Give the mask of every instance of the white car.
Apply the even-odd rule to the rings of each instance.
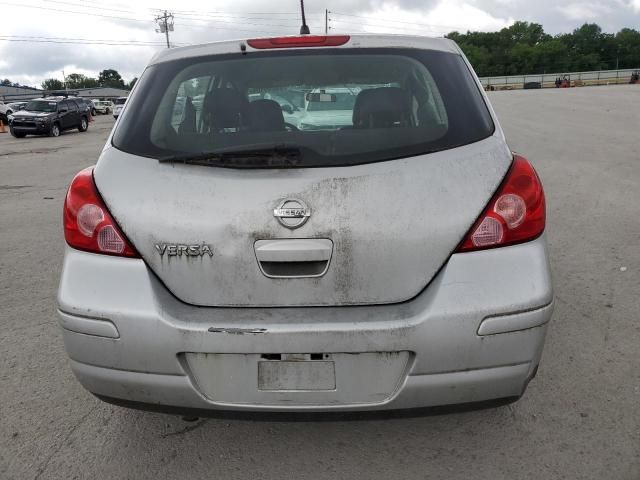
[[[4,105],[4,113],[7,118],[7,122],[10,123],[13,119],[14,114],[24,109],[28,102],[14,102]]]
[[[529,161],[510,151],[499,122],[475,73],[459,47],[449,39],[390,35],[308,36],[223,42],[161,51],[142,75],[95,166],[79,172],[71,182],[63,206],[66,246],[57,303],[69,365],[84,387],[106,401],[139,408],[210,414],[215,410],[309,412],[400,409],[480,402],[508,402],[520,398],[537,372],[554,303],[545,235],[545,198],[541,182]],[[323,105],[306,113],[333,111],[334,118],[315,122],[309,131],[287,123],[278,102],[255,94],[277,90],[287,99],[310,91],[309,103]],[[196,85],[203,96],[200,112],[187,99]]]
[[[128,97],[118,97],[113,103],[113,115],[114,119],[117,119],[122,111]]]
[[[93,102],[96,112],[100,113],[101,114],[109,114],[114,111],[114,106],[112,102],[111,101],[99,100],[94,100],[91,102]]]
[[[8,114],[7,112],[9,109],[8,105],[1,101],[0,102],[0,120],[1,120],[5,123],[7,123],[7,118]]]

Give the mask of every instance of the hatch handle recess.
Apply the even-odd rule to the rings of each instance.
[[[264,275],[271,278],[292,278],[319,277],[326,273],[332,256],[333,248],[333,242],[329,239],[289,239],[257,240],[254,245],[256,257],[260,268]]]

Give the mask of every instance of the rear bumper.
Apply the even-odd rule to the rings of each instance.
[[[410,375],[393,401],[378,404],[305,406],[286,407],[233,404],[213,404],[199,393],[189,376],[164,375],[113,370],[80,363],[71,360],[72,370],[85,388],[99,397],[127,400],[138,403],[141,408],[148,406],[149,410],[162,406],[177,410],[231,410],[280,412],[285,411],[359,411],[396,410],[479,403],[489,400],[516,398],[522,395],[528,382],[533,377],[534,371],[529,363],[476,370],[426,375]]]
[[[498,249],[454,255],[427,288],[416,298],[403,304],[359,307],[269,308],[201,308],[184,305],[173,297],[141,261],[90,254],[67,248],[58,299],[64,339],[73,372],[86,389],[100,396],[149,405],[211,410],[292,411],[336,411],[391,410],[477,402],[522,395],[540,360],[547,326],[554,304],[544,236],[530,243]],[[411,352],[392,388],[368,396],[355,391],[348,381],[331,392],[258,392],[255,373],[250,368],[221,375],[205,386],[202,382],[203,370],[195,372],[187,359],[192,354],[212,354],[222,358],[253,357],[276,353],[361,353],[366,352]],[[225,372],[212,364],[212,371]]]

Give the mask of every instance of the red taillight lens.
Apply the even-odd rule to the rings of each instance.
[[[253,48],[258,49],[292,48],[301,47],[326,46],[329,47],[343,45],[349,41],[350,36],[346,35],[325,36],[311,35],[305,35],[301,36],[279,37],[272,38],[258,39],[247,40],[247,44]]]
[[[545,199],[542,185],[539,178],[530,163],[522,156],[514,155],[513,162],[502,184],[482,214],[470,230],[456,252],[463,252],[509,245],[528,241],[538,237],[545,229]]]
[[[97,253],[119,256],[140,258],[138,254],[130,244],[109,213],[96,188],[93,179],[93,168],[88,168],[78,173],[72,181],[65,198],[63,213],[64,233],[66,242],[72,247],[81,250]]]

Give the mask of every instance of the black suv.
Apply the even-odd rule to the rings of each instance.
[[[92,116],[96,116],[96,111],[95,106],[91,100],[86,98],[76,97],[72,98],[80,104],[82,104],[87,111],[91,113]]]
[[[89,113],[81,99],[64,97],[47,97],[29,101],[23,110],[15,114],[9,126],[11,134],[17,138],[22,138],[29,134],[45,134],[56,137],[60,135],[62,131],[77,128],[80,132],[84,132],[88,129]]]

